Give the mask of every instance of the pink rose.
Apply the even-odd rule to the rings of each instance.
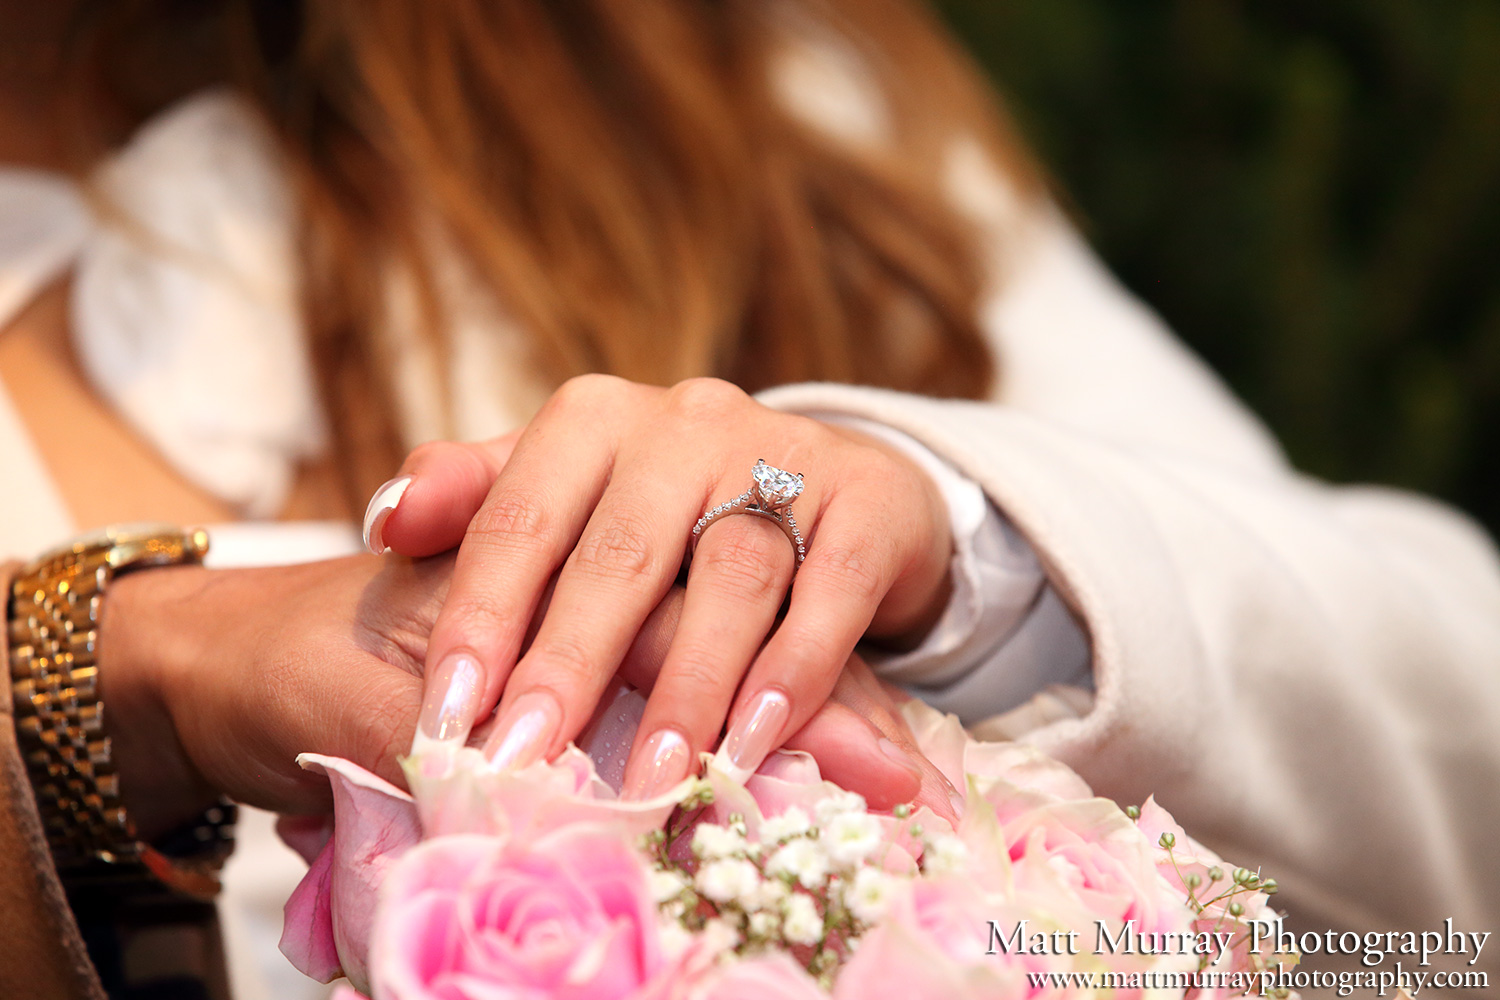
[[[975,790],[998,810],[1002,822],[1028,809],[1051,802],[1072,801],[1093,798],[1093,791],[1074,771],[1028,744],[1008,742],[981,742],[968,737],[955,716],[946,715],[914,699],[902,704],[903,716],[916,737],[918,747],[943,772],[966,799]]]
[[[1002,901],[962,877],[951,876],[913,882],[897,897],[887,918],[863,936],[855,953],[838,975],[833,994],[834,1000],[972,1000],[991,997],[1025,997],[1024,972],[1013,958],[986,956],[988,921],[1002,915]]]
[[[828,995],[821,990],[805,969],[784,953],[769,953],[750,959],[730,962],[713,967],[711,971],[688,990],[686,1000],[828,1000]]]
[[[1163,833],[1171,834],[1174,842],[1171,854],[1158,847],[1156,854],[1157,869],[1164,880],[1185,900],[1188,895],[1187,878],[1197,874],[1199,883],[1193,894],[1204,908],[1194,921],[1195,929],[1211,933],[1231,933],[1235,935],[1230,951],[1215,964],[1214,969],[1223,972],[1257,971],[1280,963],[1289,967],[1296,964],[1299,956],[1276,954],[1269,943],[1262,943],[1260,954],[1252,954],[1248,948],[1251,922],[1277,919],[1267,894],[1257,891],[1229,892],[1236,887],[1231,877],[1235,866],[1189,836],[1168,812],[1156,803],[1153,796],[1143,803],[1137,825],[1147,842],[1158,845]],[[1228,907],[1236,901],[1244,908],[1239,916],[1232,915]],[[1221,878],[1216,880],[1209,878],[1216,867]]]
[[[381,1000],[510,1000],[610,1000],[645,997],[659,991],[675,970],[663,957],[654,903],[649,894],[644,863],[622,829],[579,824],[527,841],[472,835],[441,836],[411,849],[387,875],[372,937],[372,978]]]
[[[343,974],[366,993],[366,950],[377,893],[392,863],[421,838],[412,798],[386,781],[341,758],[305,754],[298,757],[303,767],[328,775],[334,799],[334,829],[286,905],[280,949],[300,972],[325,983]],[[303,836],[292,836],[305,851],[310,848],[311,830],[304,824],[292,824],[287,830],[298,830]]]
[[[1158,875],[1154,847],[1116,805],[1108,800],[1094,799],[1049,805],[1031,810],[1004,827],[1016,889],[1070,895],[1083,901],[1091,914],[1116,928],[1133,919],[1139,932],[1180,931],[1189,926],[1191,914],[1174,888]]]
[[[457,833],[477,833],[528,838],[578,822],[620,822],[639,835],[662,825],[686,789],[686,783],[650,800],[624,801],[596,772],[594,763],[586,753],[571,745],[552,762],[540,761],[520,770],[495,769],[475,747],[455,749],[433,746],[402,761],[421,816],[422,829],[428,838]]]

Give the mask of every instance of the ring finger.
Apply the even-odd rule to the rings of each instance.
[[[681,620],[647,705],[625,774],[624,790],[627,797],[647,799],[686,777],[699,752],[715,744],[734,692],[775,621],[794,569],[794,552],[780,529],[759,517],[729,517],[707,529],[694,553]]]

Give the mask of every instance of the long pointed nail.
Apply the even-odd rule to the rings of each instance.
[[[778,746],[782,732],[790,716],[790,703],[787,695],[777,689],[765,689],[738,713],[732,722],[725,740],[724,748],[736,778],[742,780],[754,772],[771,752]]]
[[[663,728],[650,736],[633,758],[624,783],[624,798],[632,800],[648,799],[667,790],[687,777],[691,761],[690,745],[680,732],[671,728]]]
[[[427,678],[423,703],[418,723],[418,732],[429,740],[462,742],[467,736],[478,712],[482,689],[482,672],[476,659],[469,653],[457,652],[445,657]]]
[[[495,767],[504,769],[525,767],[544,756],[561,726],[561,708],[553,697],[539,690],[520,695],[510,707],[485,746],[484,754]]]
[[[383,540],[383,530],[386,522],[397,506],[413,479],[409,474],[389,480],[376,490],[367,507],[363,522],[363,538],[366,548],[375,555],[382,555],[390,550]]]

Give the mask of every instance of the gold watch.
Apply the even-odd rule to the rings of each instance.
[[[206,531],[148,525],[117,526],[46,553],[21,571],[11,586],[7,611],[13,703],[17,734],[51,851],[63,881],[103,879],[115,883],[146,875],[192,896],[209,897],[218,891],[217,872],[233,847],[234,806],[226,801],[206,811],[198,821],[153,844],[141,843],[123,806],[98,692],[97,633],[102,601],[114,577],[147,567],[200,564],[209,547]]]

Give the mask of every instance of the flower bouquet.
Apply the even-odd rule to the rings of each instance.
[[[326,983],[341,975],[375,1000],[679,1000],[757,998],[880,1000],[1099,996],[1224,997],[1262,991],[1294,956],[1262,953],[1274,934],[1251,932],[1276,918],[1268,903],[1276,884],[1249,870],[1232,868],[1192,839],[1153,800],[1130,810],[1098,797],[1069,768],[1022,744],[974,742],[955,721],[913,700],[902,708],[923,752],[966,794],[958,828],[924,808],[872,812],[861,798],[824,780],[811,756],[779,751],[742,784],[706,756],[704,772],[653,800],[622,801],[579,748],[521,770],[494,770],[475,749],[431,748],[405,761],[411,795],[342,759],[303,754],[301,765],[328,775],[336,815],[331,833],[283,832],[311,861],[311,869],[287,905],[282,950],[302,972]]]

